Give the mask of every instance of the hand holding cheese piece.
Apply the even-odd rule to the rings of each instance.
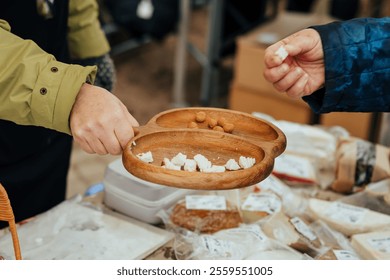
[[[325,78],[324,59],[321,41],[318,32],[313,29],[305,29],[294,34],[272,45],[266,49],[264,59],[265,64],[264,77],[274,85],[275,89],[281,92],[285,92],[291,97],[296,98],[309,95],[321,87],[324,83]]]

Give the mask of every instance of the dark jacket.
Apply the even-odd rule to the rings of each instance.
[[[324,25],[311,27],[319,32],[323,44],[325,68],[325,83],[324,87],[311,95],[303,98],[311,107],[316,113],[324,113],[338,111],[361,112],[390,112],[390,17],[384,18],[360,18],[342,22],[335,22]]]

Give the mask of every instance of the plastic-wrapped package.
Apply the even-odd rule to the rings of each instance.
[[[351,239],[351,244],[356,251],[365,259],[390,260],[390,230],[385,230],[387,231],[382,231],[359,234],[353,235]]]
[[[310,224],[310,227],[315,233],[321,241],[323,248],[328,248],[322,251],[322,253],[317,256],[316,255],[316,259],[325,260],[345,260],[360,259],[360,258],[351,245],[349,240],[346,236],[339,232],[330,228],[327,224],[320,220],[317,220]]]
[[[366,208],[371,210],[385,214],[390,215],[390,179],[386,179],[375,183],[368,184],[364,190],[350,195],[347,195],[340,199],[340,201],[353,205]]]
[[[261,259],[274,260],[278,259],[287,260],[293,259],[297,260],[308,259],[310,258],[282,244],[275,240],[269,238],[261,231],[260,226],[255,224],[249,225],[242,224],[238,227],[219,231],[213,234],[201,234],[189,233],[178,235],[175,244],[176,257],[179,259],[189,259],[214,260],[221,259],[232,260]]]
[[[349,193],[359,191],[368,184],[373,182],[377,182],[385,179],[390,178],[390,148],[377,144],[372,143],[358,138],[344,138],[339,141],[336,154],[336,178],[330,187],[335,191],[343,193]]]
[[[279,212],[268,219],[266,222],[262,223],[262,229],[267,236],[277,240],[282,243],[291,247],[302,253],[308,254],[312,257],[322,254],[323,251],[328,249],[323,247],[319,238],[315,233],[310,227],[308,222],[301,218],[296,216],[290,218],[285,213]]]
[[[285,134],[288,140],[285,153],[299,155],[311,159],[313,163],[319,170],[333,168],[334,164],[335,154],[338,138],[331,133],[319,127],[291,122],[285,121],[274,122]]]
[[[308,210],[309,214],[313,217],[313,220],[318,219],[322,220],[332,228],[348,236],[355,234],[379,230],[390,228],[390,216],[385,214],[370,210],[366,208],[356,206],[337,201],[331,202],[312,198],[309,199]]]
[[[174,229],[175,231],[180,228],[199,233],[213,233],[223,229],[237,227],[242,221],[237,205],[226,199],[225,195],[213,192],[199,192],[199,193],[187,196],[170,207],[169,209],[158,212],[157,214],[162,220],[167,228]]]

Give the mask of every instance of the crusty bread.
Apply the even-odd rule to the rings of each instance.
[[[202,233],[213,233],[223,229],[238,227],[242,220],[237,209],[228,205],[227,210],[201,210],[187,209],[185,203],[186,202],[179,202],[174,207],[170,217],[172,222],[176,225],[187,229],[193,231],[198,231]]]

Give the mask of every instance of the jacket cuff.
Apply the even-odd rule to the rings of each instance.
[[[96,66],[83,67],[78,65],[70,65],[56,61],[52,61],[46,66],[40,74],[33,90],[31,103],[32,113],[35,122],[45,127],[69,134],[71,134],[69,123],[69,116],[78,93],[83,83],[89,80],[93,82],[96,74],[97,68]]]

